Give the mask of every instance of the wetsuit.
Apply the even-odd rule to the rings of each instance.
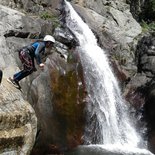
[[[29,75],[34,71],[36,70],[34,60],[35,58],[38,65],[42,63],[41,62],[40,53],[44,53],[45,51],[46,42],[42,41],[37,41],[39,42],[35,42],[30,45],[23,48],[19,51],[19,57],[23,65],[23,70],[22,70],[19,72],[15,74],[14,73],[13,79],[14,77],[14,81],[18,82],[22,79]]]

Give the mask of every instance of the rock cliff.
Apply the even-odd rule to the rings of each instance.
[[[83,143],[82,137],[84,128],[84,108],[87,94],[84,83],[82,69],[77,53],[71,49],[76,42],[76,40],[69,30],[66,29],[61,10],[61,0],[48,1],[32,0],[21,1],[17,0],[1,0],[0,11],[0,51],[0,66],[4,73],[4,77],[0,88],[2,93],[0,94],[2,111],[0,112],[1,124],[2,128],[0,131],[2,139],[2,147],[1,152],[15,151],[13,153],[17,152],[21,150],[25,154],[29,154],[33,146],[37,129],[37,134],[34,148],[31,154],[46,154],[63,152],[78,145]],[[90,0],[72,0],[71,3],[75,9],[92,30],[96,36],[99,44],[106,52],[112,67],[117,78],[119,79],[124,97],[138,110],[146,103],[145,97],[150,93],[150,98],[148,102],[152,101],[152,89],[148,92],[144,92],[144,88],[151,81],[154,74],[154,62],[152,58],[154,51],[149,43],[150,48],[146,47],[142,50],[140,43],[146,44],[142,41],[139,41],[139,49],[137,46],[138,40],[142,39],[142,29],[140,25],[133,17],[130,10],[134,2],[129,0],[128,5],[125,0],[98,0],[94,1]],[[21,83],[24,93],[19,92],[6,82],[6,78],[13,75],[21,66],[16,50],[21,47],[37,39],[42,39],[45,34],[52,34],[56,39],[55,49],[49,50],[43,59],[46,65],[42,72],[38,67],[38,71],[25,79]],[[150,139],[151,149],[154,147],[153,138]],[[135,13],[136,20],[139,14]],[[137,8],[143,6],[142,2]],[[8,145],[3,145],[7,141]],[[18,144],[21,147],[17,148]],[[40,149],[42,147],[45,149]]]
[[[33,147],[37,130],[37,119],[35,113],[33,109],[29,103],[23,99],[22,94],[22,93],[7,82],[5,78],[4,77],[3,82],[3,83],[0,87],[0,121],[0,153],[3,154],[22,154],[29,155]]]
[[[1,117],[0,126],[0,147],[1,145],[0,153],[9,154],[30,154],[31,150],[33,147],[37,130],[37,119],[34,111],[30,104],[25,100],[20,91],[16,89],[7,82],[6,79],[7,77],[12,76],[13,72],[17,71],[17,65],[15,59],[14,52],[9,48],[9,44],[6,40],[5,36],[4,36],[7,32],[7,31],[16,29],[16,30],[20,29],[22,25],[21,22],[23,15],[23,14],[19,12],[3,6],[0,6],[0,14],[1,18],[0,25],[1,28],[0,33],[1,34],[0,41],[1,39],[0,46],[1,53],[0,60],[0,64],[1,68],[3,71],[3,75],[2,84],[0,87],[1,91],[0,92],[0,119]]]

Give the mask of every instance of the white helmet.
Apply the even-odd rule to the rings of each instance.
[[[55,41],[54,37],[50,35],[46,35],[43,40],[45,41],[49,41],[55,43]]]

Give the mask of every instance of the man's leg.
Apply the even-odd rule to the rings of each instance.
[[[13,78],[9,77],[7,80],[9,82],[13,84],[16,88],[21,89],[21,87],[19,83],[19,81],[27,76],[32,73],[32,72],[25,70],[23,70],[15,74]]]
[[[13,80],[17,82],[18,82],[24,78],[32,73],[31,69],[30,71],[28,70],[23,70],[19,72],[15,74],[14,73]]]

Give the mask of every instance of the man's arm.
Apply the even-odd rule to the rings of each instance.
[[[38,44],[38,46],[35,51],[35,57],[38,64],[38,65],[42,63],[40,55],[40,53],[44,51],[45,49],[45,44],[41,42],[41,43]]]

